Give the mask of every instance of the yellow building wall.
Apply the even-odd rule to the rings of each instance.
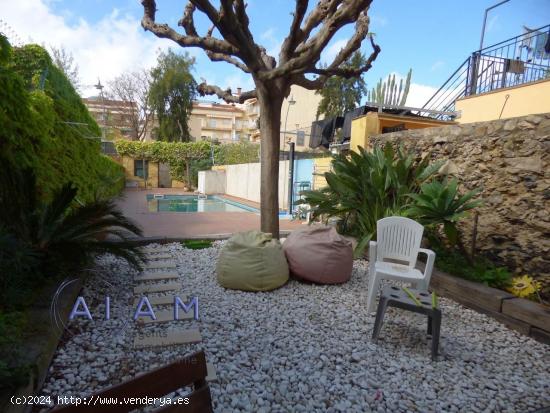
[[[125,172],[125,177],[127,181],[131,181],[138,182],[138,188],[145,188],[145,184],[144,180],[140,177],[134,176],[134,158],[126,156],[123,156],[121,162]],[[159,167],[158,163],[152,162],[149,161],[148,165],[147,182],[147,187],[152,188],[158,188],[158,183]]]
[[[327,186],[326,178],[325,180],[324,176],[324,172],[330,172],[331,166],[332,157],[326,157],[322,158],[313,158],[314,163],[313,178],[313,189],[317,190]]]
[[[479,95],[471,96],[456,101],[456,110],[461,112],[461,117],[456,120],[460,123],[468,123],[501,119],[550,112],[550,79],[545,79],[540,81],[513,87],[501,89]],[[509,96],[506,101],[507,94]]]
[[[385,113],[370,112],[365,115],[357,118],[352,121],[350,145],[350,150],[358,152],[358,146],[369,149],[369,136],[376,135],[382,133],[384,127],[393,127],[404,124],[405,129],[420,129],[430,127],[437,127],[455,123],[408,116],[393,115]]]

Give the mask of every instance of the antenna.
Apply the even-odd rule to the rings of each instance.
[[[106,138],[107,118],[105,103],[105,101],[103,91],[104,86],[101,83],[99,78],[98,77],[98,82],[94,87],[99,90],[99,92],[102,104],[103,113],[103,117],[102,122],[103,120],[102,131],[102,139],[105,140]]]

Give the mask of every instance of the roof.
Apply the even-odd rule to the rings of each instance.
[[[230,104],[222,104],[213,102],[209,103],[205,103],[193,102],[193,109],[198,109],[218,111],[225,112],[234,112],[243,113],[244,110]]]

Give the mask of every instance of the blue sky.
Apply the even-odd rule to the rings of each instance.
[[[121,72],[141,66],[150,66],[155,62],[156,49],[172,47],[181,50],[177,45],[144,32],[139,26],[142,10],[138,0],[21,0],[15,1],[1,0],[2,18],[24,42],[31,40],[45,44],[63,45],[75,55],[85,85],[93,83],[100,77],[104,82]],[[374,0],[370,11],[371,27],[382,50],[373,67],[365,76],[368,85],[374,85],[379,78],[391,73],[405,74],[409,68],[413,69],[414,103],[418,103],[440,86],[469,54],[478,48],[484,10],[498,0],[480,0],[446,1],[440,0]],[[523,24],[533,29],[550,23],[550,0],[512,0],[489,12],[484,45],[489,45],[522,33]],[[257,42],[264,45],[270,52],[275,52],[286,35],[294,4],[293,0],[249,0],[247,9],[251,20],[251,28]],[[196,79],[202,77],[223,87],[241,86],[246,89],[253,85],[249,77],[226,63],[211,63],[199,49],[189,49],[190,53],[196,57]],[[157,20],[169,23],[175,27],[185,4],[184,0],[157,0],[158,14]],[[337,34],[322,57],[328,61],[351,34],[354,27],[349,26]],[[196,23],[200,33],[207,29],[207,21],[197,17]],[[370,46],[365,41],[363,50],[370,54]]]

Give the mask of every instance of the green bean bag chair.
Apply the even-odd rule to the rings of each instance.
[[[238,233],[229,239],[222,249],[216,267],[218,283],[225,288],[247,291],[269,291],[280,287],[288,281],[289,277],[288,265],[280,242],[272,238],[270,234],[254,231]]]

